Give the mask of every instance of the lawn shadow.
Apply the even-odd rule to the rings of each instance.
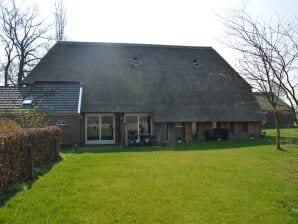
[[[62,153],[75,153],[79,154],[84,153],[108,153],[131,152],[145,152],[168,151],[183,151],[206,150],[213,150],[232,149],[249,147],[253,147],[265,145],[273,145],[274,143],[269,137],[264,139],[248,139],[236,140],[214,141],[205,141],[186,143],[182,143],[170,144],[166,146],[130,146],[126,147],[112,146],[92,146],[70,147],[66,147],[62,149]]]
[[[33,185],[39,178],[40,177],[44,175],[52,169],[54,165],[61,161],[63,159],[61,158],[60,158],[56,161],[51,161],[39,167],[34,168],[33,172],[33,176],[32,179],[25,178],[18,181],[18,182],[11,184],[7,186],[6,187],[3,192],[0,193],[0,208],[4,206],[7,202],[19,192],[26,189],[30,189]]]

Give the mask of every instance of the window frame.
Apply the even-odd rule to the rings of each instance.
[[[116,135],[115,134],[115,114],[113,113],[91,113],[85,115],[85,144],[88,145],[108,144],[115,144]],[[113,118],[113,140],[102,140],[101,137],[101,125],[102,121],[101,117],[105,117],[103,116],[112,116]],[[88,140],[87,126],[88,118],[89,117],[97,117],[99,120],[99,140]]]
[[[184,126],[185,126],[183,122],[175,122],[175,127],[178,128],[184,128]]]
[[[66,120],[59,120],[56,122],[56,126],[59,127],[66,127],[67,125],[65,121]]]
[[[127,117],[132,116],[137,116],[137,125],[138,129],[137,127],[138,133],[137,131],[138,140],[140,140],[140,127],[139,129],[140,121],[140,116],[149,116],[150,118],[150,132],[148,129],[148,135],[153,135],[153,122],[152,115],[149,113],[126,113],[124,116],[124,121],[126,125],[125,124],[126,128],[125,129],[127,138],[128,136],[127,119]],[[149,127],[148,128],[149,130]]]

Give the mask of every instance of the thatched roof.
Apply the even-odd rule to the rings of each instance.
[[[0,113],[8,113],[17,111],[22,110],[26,111],[27,110],[34,107],[39,110],[44,111],[51,113],[78,113],[79,102],[80,84],[78,83],[48,83],[36,82],[36,83],[28,85],[17,87],[0,87]],[[23,104],[24,99],[32,100],[32,104]]]
[[[32,83],[36,81],[66,81],[79,82],[84,86],[82,112],[153,112],[155,121],[164,122],[211,121],[258,121],[262,119],[259,107],[252,93],[251,88],[217,52],[210,47],[193,47],[175,46],[132,44],[104,43],[58,42],[48,53],[24,81],[24,83]]]
[[[269,101],[262,92],[256,92],[254,93],[258,103],[262,111],[273,111],[273,108]],[[291,107],[284,101],[280,98],[278,98],[277,101],[277,110],[281,112],[284,111],[291,111]]]

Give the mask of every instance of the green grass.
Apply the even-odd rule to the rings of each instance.
[[[0,223],[136,223],[257,223],[297,223],[298,219],[298,149],[297,145],[284,145],[284,151],[278,151],[265,140],[254,139],[216,142],[206,142],[186,144],[180,144],[164,147],[141,147],[122,149],[105,148],[99,151],[95,148],[65,149],[62,155],[63,160],[53,165],[50,170],[36,180],[31,186],[23,188],[0,208]]]
[[[298,127],[294,127],[296,128],[285,128],[281,129],[281,137],[298,138]],[[276,130],[274,129],[264,129],[263,131],[267,132],[266,133],[266,135],[271,136],[276,136]]]

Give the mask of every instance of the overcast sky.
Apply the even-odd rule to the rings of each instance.
[[[137,43],[163,44],[180,45],[207,46],[211,46],[217,50],[230,64],[234,65],[236,59],[231,51],[227,49],[218,41],[224,34],[222,25],[219,18],[215,14],[224,15],[224,10],[230,8],[235,8],[243,5],[243,1],[235,0],[182,0],[178,1],[174,0],[64,0],[67,10],[67,24],[66,31],[68,40],[79,41],[110,42]],[[252,0],[247,2],[249,11],[258,17],[269,18],[278,14],[284,17],[290,17],[296,14],[298,17],[298,0]],[[32,2],[38,6],[43,16],[49,18],[53,16],[54,6],[55,0],[26,0],[26,2]]]

